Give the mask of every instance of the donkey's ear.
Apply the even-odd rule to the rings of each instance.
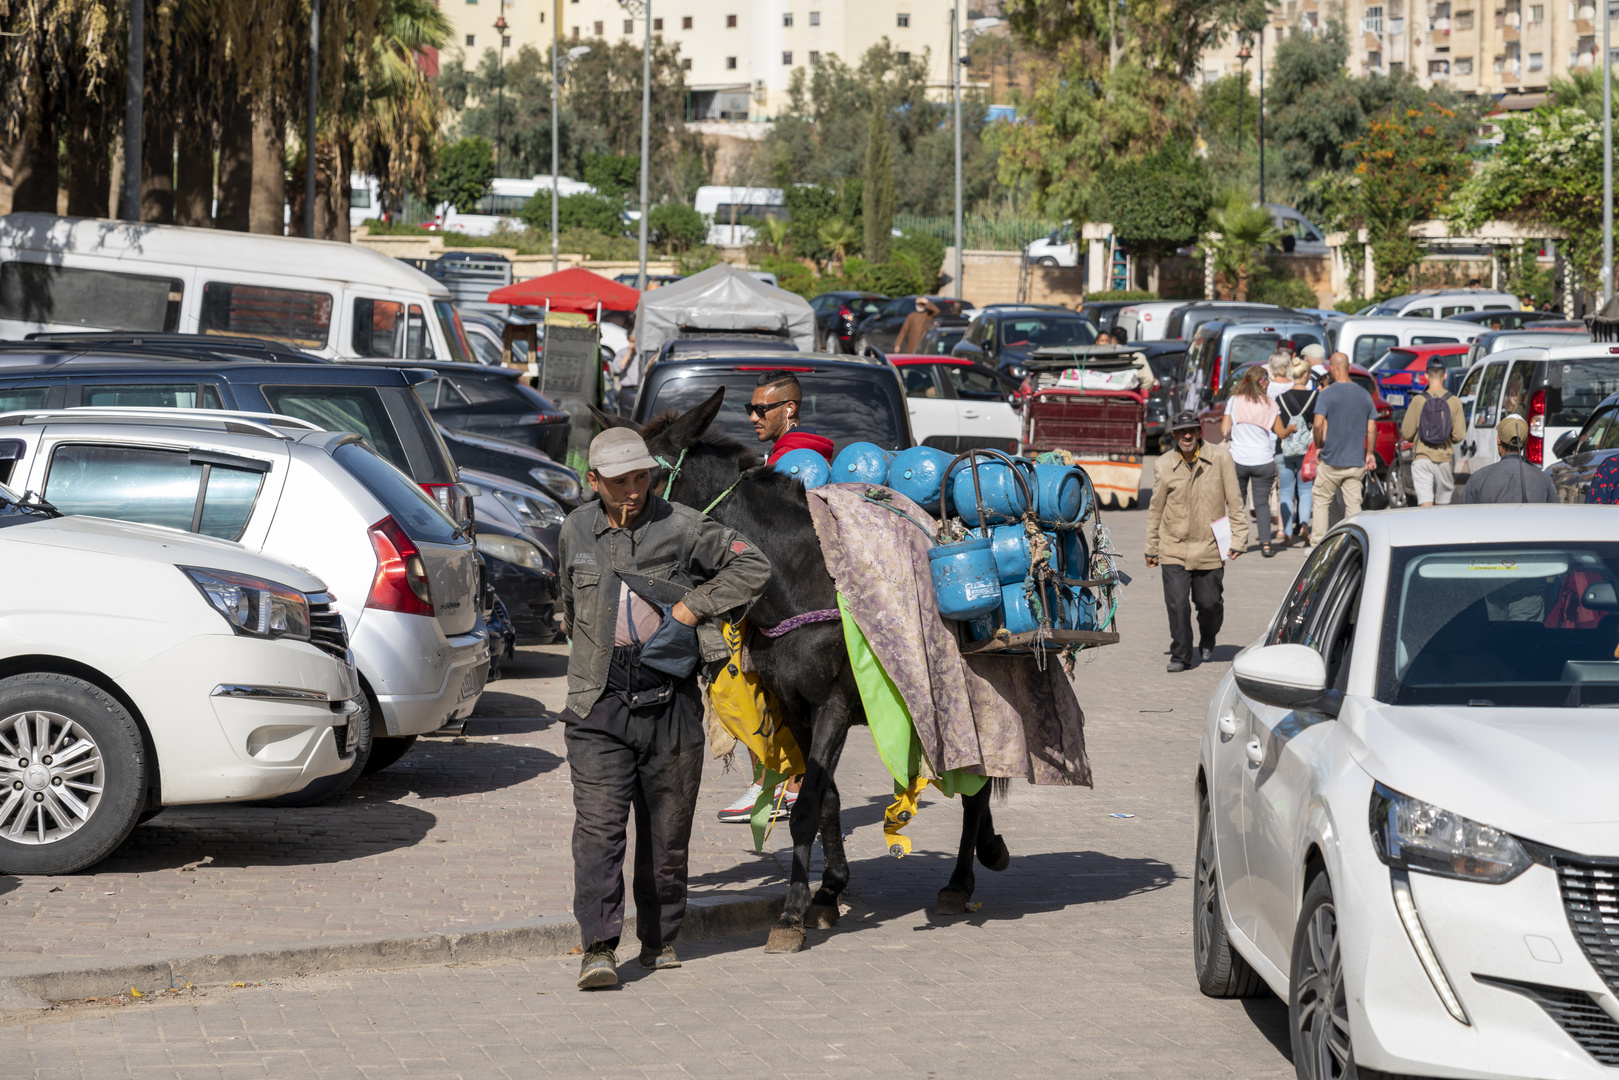
[[[587,408],[600,426],[604,429],[619,427],[631,429],[638,434],[643,434],[643,427],[624,417],[607,413],[587,403]]]
[[[664,432],[664,438],[675,447],[684,448],[694,444],[700,439],[717,415],[723,402],[725,388],[722,384],[704,402],[675,419]]]

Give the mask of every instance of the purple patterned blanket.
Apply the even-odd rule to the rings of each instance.
[[[1033,656],[961,655],[954,632],[939,615],[927,555],[933,541],[915,523],[863,498],[870,484],[830,484],[808,490],[809,506],[830,574],[875,653],[907,704],[931,774],[962,767],[993,777],[1019,777],[1040,785],[1092,785],[1084,742],[1083,713],[1057,658],[1049,657],[1042,672]],[[895,508],[926,525],[926,512],[899,493],[883,488]]]

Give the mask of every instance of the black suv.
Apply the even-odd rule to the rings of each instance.
[[[837,451],[852,442],[869,441],[887,449],[904,449],[913,445],[903,386],[895,367],[881,356],[839,356],[821,353],[756,353],[752,355],[728,352],[711,354],[689,354],[656,362],[646,371],[632,418],[639,424],[671,408],[683,413],[707,399],[719,385],[726,389],[723,405],[711,429],[753,445],[757,439],[745,409],[762,373],[780,370],[794,373],[803,388],[802,424],[834,442]]]
[[[434,419],[445,427],[505,439],[542,450],[554,460],[565,461],[571,424],[570,415],[547,397],[520,381],[523,372],[510,368],[448,362],[423,361],[411,363],[410,368],[431,371],[434,377],[415,387]],[[348,361],[357,365],[373,366],[376,361]]]

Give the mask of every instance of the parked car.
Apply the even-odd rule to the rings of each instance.
[[[502,364],[504,329],[506,325],[529,325],[531,320],[505,317],[484,312],[460,311],[472,354],[471,359],[478,363],[498,366]],[[513,343],[513,357],[516,362],[526,365],[537,360],[537,356],[530,356],[527,341],[519,340]],[[542,352],[545,328],[543,323],[533,323],[538,347]]]
[[[1546,469],[1558,488],[1561,500],[1566,503],[1585,503],[1590,485],[1598,467],[1619,448],[1619,393],[1604,399],[1592,413],[1578,433],[1566,433],[1557,440],[1553,451],[1558,460]]]
[[[1115,320],[1120,311],[1134,304],[1130,301],[1088,301],[1079,308],[1079,314],[1097,326],[1100,333],[1116,334]]]
[[[1444,361],[1448,371],[1461,368],[1465,365],[1469,346],[1462,344],[1430,345],[1391,349],[1368,369],[1376,380],[1381,395],[1395,410],[1401,412],[1413,396],[1424,391],[1426,387],[1426,368],[1432,358],[1437,357]]]
[[[985,363],[963,358],[920,355],[898,355],[890,357],[904,384],[912,433],[917,442],[955,454],[969,449],[990,448],[1016,454],[1020,428],[1019,417],[1010,402],[1017,394],[1022,383]]]
[[[891,351],[906,318],[916,310],[916,294],[891,299],[875,312],[862,319],[856,327],[855,353],[864,353],[871,347],[884,352]],[[938,307],[941,316],[958,316],[973,305],[969,301],[943,296],[927,296],[928,300]]]
[[[1178,308],[1185,305],[1185,301],[1143,301],[1129,304],[1115,314],[1113,334],[1119,343],[1163,340],[1166,336],[1166,329],[1169,316]]]
[[[0,342],[0,411],[73,408],[78,406],[208,408],[284,414],[333,430],[359,433],[383,458],[418,482],[457,522],[467,522],[471,507],[456,477],[456,466],[413,387],[433,377],[427,370],[328,362],[269,343],[190,335],[137,336],[93,334],[58,336],[23,342]]]
[[[1611,508],[1456,506],[1356,516],[1326,534],[1306,561],[1263,637],[1238,654],[1207,706],[1193,791],[1198,819],[1191,943],[1198,985],[1210,997],[1246,997],[1273,991],[1287,1006],[1293,1060],[1299,1076],[1603,1077],[1610,1074],[1619,1025],[1609,1014],[1617,980],[1608,920],[1619,872],[1614,735],[1619,718],[1619,683],[1611,678],[1619,557]]]
[[[106,519],[68,516],[23,502],[20,494],[0,486],[0,561],[6,581],[0,600],[0,739],[8,751],[0,766],[7,797],[0,805],[0,874],[67,874],[89,867],[115,851],[142,818],[166,806],[254,800],[281,795],[351,769],[365,710],[340,612],[322,580],[301,570],[222,540]]]
[[[647,368],[643,372],[643,383],[646,372],[653,365],[666,359],[725,354],[748,354],[764,352],[796,353],[800,350],[791,338],[782,335],[747,332],[722,333],[703,331],[688,337],[677,337],[664,342],[647,361]]]
[[[0,455],[11,459],[10,484],[41,496],[63,513],[132,521],[231,541],[318,574],[345,603],[344,619],[378,739],[364,732],[352,767],[282,800],[285,805],[313,805],[341,793],[364,771],[375,772],[401,757],[416,737],[471,714],[486,680],[489,644],[479,619],[478,577],[472,540],[430,497],[353,433],[333,432],[283,416],[197,409],[68,409],[0,414]]]
[[[868,316],[877,313],[890,298],[884,294],[853,291],[836,291],[821,294],[811,299],[810,304],[815,313],[817,350],[850,353],[854,351],[857,324]]]
[[[416,384],[416,391],[436,422],[448,428],[493,436],[536,447],[553,458],[566,458],[572,419],[559,405],[521,381],[521,372],[514,369],[473,364],[422,363],[412,368],[434,372],[433,379]]]
[[[1524,460],[1544,468],[1559,460],[1556,448],[1565,433],[1580,431],[1600,402],[1619,389],[1619,345],[1594,343],[1555,347],[1507,349],[1491,355],[1468,371],[1458,395],[1467,421],[1467,432],[1455,449],[1454,468],[1457,485],[1465,484],[1469,475],[1499,459],[1494,429],[1500,416],[1517,413],[1529,422],[1529,437],[1523,452]]]
[[[1231,301],[1198,301],[1176,308],[1169,314],[1164,330],[1164,339],[1179,339],[1190,342],[1203,324],[1217,320],[1226,322],[1283,321],[1291,322],[1310,321],[1315,318],[1285,307],[1276,305]]]
[[[321,356],[467,360],[464,332],[445,285],[399,260],[350,243],[177,226],[62,217],[34,212],[0,216],[0,338],[17,339],[34,332],[94,330],[255,336],[276,339]]]
[[[1485,330],[1475,325],[1452,320],[1356,316],[1328,323],[1326,327],[1327,352],[1344,352],[1352,363],[1365,367],[1373,363],[1391,348],[1436,344],[1451,344],[1474,341]]]
[[[669,359],[648,370],[631,420],[641,424],[670,409],[685,412],[706,400],[718,386],[726,387],[726,396],[711,430],[756,446],[756,436],[745,410],[761,374],[781,369],[795,374],[803,388],[801,423],[832,440],[837,451],[852,442],[868,441],[890,450],[914,446],[903,387],[896,367],[880,356],[795,353],[786,358],[763,352],[752,356],[727,355]]]
[[[1279,247],[1285,252],[1303,255],[1329,255],[1330,250],[1320,229],[1306,218],[1295,208],[1284,204],[1265,203],[1274,224],[1283,233]]]
[[[488,580],[502,602],[520,645],[548,644],[558,639],[554,610],[558,594],[556,566],[557,536],[565,512],[541,490],[473,470],[463,470],[463,478],[472,492],[477,509],[477,546],[486,563]]]
[[[916,354],[943,356],[949,355],[953,352],[954,346],[963,339],[970,325],[970,320],[958,317],[940,317],[930,326],[916,350]]]
[[[1565,320],[1564,314],[1559,311],[1527,311],[1514,308],[1505,309],[1497,308],[1458,312],[1445,318],[1468,322],[1494,330],[1515,330],[1541,323]]]
[[[458,466],[501,477],[513,483],[533,485],[544,490],[567,510],[576,508],[582,496],[582,489],[578,475],[570,468],[557,462],[538,449],[493,436],[441,427],[438,433],[456,458]]]
[[[1324,345],[1322,328],[1312,321],[1273,322],[1263,323],[1242,321],[1228,322],[1216,320],[1203,323],[1186,347],[1186,358],[1180,385],[1184,408],[1195,410],[1206,407],[1213,394],[1221,389],[1232,374],[1242,367],[1266,361],[1284,338],[1294,343],[1296,353],[1310,344]]]
[[[1144,413],[1144,444],[1150,452],[1155,447],[1166,453],[1170,448],[1168,440],[1168,424],[1180,402],[1179,383],[1184,371],[1187,347],[1185,342],[1178,340],[1168,340],[1160,342],[1143,343],[1138,347],[1146,357],[1158,385],[1148,393]]]
[[[1438,290],[1423,290],[1390,298],[1374,306],[1367,314],[1372,317],[1393,317],[1449,319],[1463,313],[1496,310],[1504,312],[1521,310],[1518,299],[1511,294],[1480,289],[1442,289]]]
[[[1076,267],[1080,265],[1080,248],[1071,223],[1065,223],[1044,237],[1030,242],[1024,247],[1025,261],[1047,267]]]
[[[952,351],[952,355],[993,365],[999,370],[1019,380],[1028,374],[1023,362],[1038,348],[1057,346],[1086,346],[1096,344],[1097,328],[1077,313],[1061,309],[1037,309],[1019,306],[987,308],[975,317],[966,334]]]
[[[1478,364],[1487,356],[1505,349],[1524,347],[1552,347],[1586,343],[1592,340],[1591,331],[1581,322],[1575,323],[1533,324],[1518,330],[1486,331],[1473,340],[1464,366],[1470,368]]]
[[[1398,462],[1399,431],[1392,407],[1381,395],[1372,374],[1358,365],[1350,365],[1351,381],[1365,390],[1372,399],[1376,411],[1374,452],[1376,460],[1376,472],[1380,479],[1387,479],[1391,465]],[[1221,430],[1225,405],[1245,368],[1264,361],[1255,358],[1232,369],[1216,393],[1201,399],[1208,402],[1198,409],[1205,439],[1216,443],[1225,441]],[[1396,488],[1390,491],[1391,498],[1403,498],[1404,488]]]

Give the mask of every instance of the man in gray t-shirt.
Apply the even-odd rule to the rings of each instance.
[[[1361,511],[1363,484],[1367,471],[1375,467],[1376,410],[1370,394],[1350,380],[1348,355],[1340,352],[1332,355],[1329,365],[1333,382],[1318,393],[1314,409],[1314,436],[1318,451],[1318,465],[1312,500],[1312,521],[1322,528],[1326,526],[1330,504],[1335,494],[1342,490],[1346,518]]]

